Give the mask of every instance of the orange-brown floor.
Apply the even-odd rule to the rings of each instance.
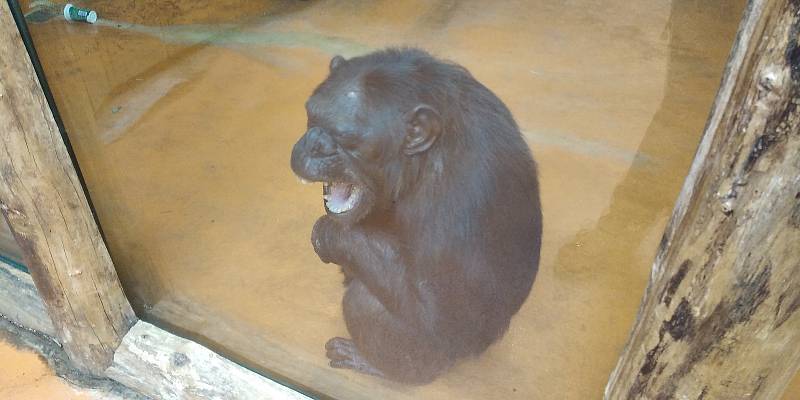
[[[87,391],[76,389],[54,374],[37,354],[17,348],[8,343],[0,341],[0,392],[0,399],[9,400],[85,400],[94,399],[100,397],[92,397]]]
[[[17,327],[0,318],[0,399],[5,400],[146,400],[145,397],[109,380],[86,376],[75,370],[66,362],[64,354],[58,346],[43,337]],[[59,372],[52,370],[53,365]],[[45,359],[42,355],[46,355],[50,359]]]
[[[69,23],[58,17],[29,26],[117,266],[140,316],[201,341],[262,372],[321,394],[344,399],[482,399],[487,398],[598,399],[633,323],[655,249],[698,142],[742,11],[743,1],[674,0],[670,2],[466,0],[285,1],[119,1],[84,1],[102,17],[96,25]],[[462,64],[510,106],[539,162],[545,226],[540,272],[531,295],[504,338],[477,359],[463,362],[435,383],[422,387],[406,387],[327,367],[323,344],[332,336],[346,335],[339,304],[343,291],[338,269],[320,263],[308,242],[312,223],[322,213],[320,188],[298,185],[287,164],[292,145],[305,128],[303,103],[313,87],[323,79],[331,55],[353,56],[385,45],[419,45]]]

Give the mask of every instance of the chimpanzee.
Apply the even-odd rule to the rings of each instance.
[[[340,265],[345,276],[344,317],[352,339],[332,338],[325,345],[331,367],[346,368],[410,384],[428,384],[459,359],[480,354],[507,330],[510,320],[528,296],[538,268],[542,223],[536,165],[507,106],[461,66],[436,59],[421,49],[391,48],[346,60],[339,55],[331,59],[328,78],[316,88],[307,103],[307,131],[292,149],[291,168],[304,181],[322,182],[325,213],[314,225],[311,242],[322,262]]]

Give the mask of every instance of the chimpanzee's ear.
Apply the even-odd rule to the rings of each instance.
[[[416,106],[412,112],[408,121],[406,136],[404,142],[404,153],[409,156],[422,153],[430,148],[435,142],[441,133],[442,129],[442,122],[440,114],[433,107],[423,104]]]
[[[341,55],[335,55],[331,60],[329,66],[329,71],[331,72],[334,70],[346,61]]]

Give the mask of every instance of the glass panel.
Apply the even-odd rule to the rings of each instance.
[[[265,1],[84,1],[101,18],[94,24],[64,21],[63,6],[42,0],[22,3],[45,71],[81,167],[121,279],[140,316],[202,342],[252,368],[319,395],[349,399],[598,398],[633,323],[657,245],[697,145],[743,9],[743,1],[597,2],[587,0],[559,1]],[[304,101],[327,75],[331,58],[337,53],[349,58],[391,45],[411,44],[463,65],[509,106],[538,162],[544,225],[540,267],[532,292],[502,338],[477,356],[462,360],[429,385],[411,386],[328,366],[324,345],[331,337],[350,337],[341,306],[345,289],[339,269],[322,263],[309,242],[313,224],[322,213],[320,185],[301,186],[289,166],[293,146],[307,128]],[[452,300],[449,305],[470,317],[477,312]],[[465,187],[464,202],[481,191]],[[465,170],[470,164],[446,165],[447,170]],[[457,221],[442,234],[463,228]]]
[[[0,216],[0,261],[2,261],[18,267],[22,268],[22,254],[20,249],[15,240],[5,219]]]

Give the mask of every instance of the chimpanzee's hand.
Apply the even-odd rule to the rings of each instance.
[[[316,221],[312,231],[311,240],[314,249],[323,263],[336,263],[335,259],[339,250],[337,244],[342,240],[341,236],[344,230],[340,224],[336,222],[329,215],[324,215]]]

